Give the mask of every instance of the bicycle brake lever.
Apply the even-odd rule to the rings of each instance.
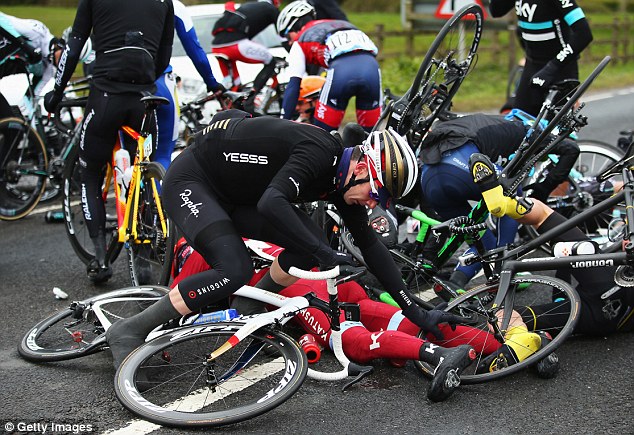
[[[346,265],[339,266],[340,273],[339,276],[335,282],[336,287],[340,284],[350,281],[359,277],[365,274],[367,269],[363,266],[357,267]]]
[[[342,392],[345,392],[346,389],[351,386],[362,380],[366,375],[373,373],[374,367],[372,366],[362,366],[355,363],[351,362],[348,367],[349,376],[354,376],[354,378],[347,382],[342,388]]]
[[[450,234],[450,222],[452,221],[446,221],[432,226],[431,229],[434,235],[438,238],[443,235],[447,235]]]

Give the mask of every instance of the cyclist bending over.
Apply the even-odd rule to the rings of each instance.
[[[318,265],[324,268],[353,263],[350,255],[335,251],[329,246],[322,229],[292,203],[320,200],[333,201],[359,247],[370,270],[403,309],[403,314],[422,329],[442,340],[437,324],[459,320],[454,315],[437,310],[425,311],[412,301],[388,250],[368,225],[366,207],[387,206],[392,200],[408,193],[417,182],[418,168],[415,157],[406,140],[391,130],[372,133],[363,144],[344,149],[340,139],[315,126],[268,117],[249,118],[246,112],[229,110],[217,113],[210,123],[172,163],[163,184],[163,195],[166,210],[190,245],[203,256],[212,269],[186,278],[165,297],[138,315],[115,323],[107,335],[116,367],[126,355],[143,342],[149,331],[160,324],[225,299],[250,280],[253,270],[251,258],[242,240],[242,236],[271,242],[285,249],[258,284],[261,288],[277,292],[298,280],[287,272],[292,265],[306,270]],[[440,379],[455,373],[470,363],[470,346],[462,346],[453,350],[439,367]],[[234,305],[242,315],[262,311],[263,307],[246,303],[249,299],[235,298]]]
[[[144,105],[140,100],[142,92],[152,92],[156,90],[155,81],[166,69],[169,64],[174,32],[174,12],[172,2],[158,2],[151,0],[115,0],[104,2],[93,0],[80,0],[71,32],[56,75],[54,90],[45,95],[45,107],[51,113],[62,99],[64,89],[77,64],[82,48],[92,32],[96,54],[80,144],[79,155],[83,210],[86,223],[95,251],[95,257],[87,267],[88,277],[94,282],[103,282],[112,276],[110,265],[105,263],[106,249],[105,227],[106,219],[101,189],[106,165],[110,161],[118,130],[123,124],[139,130],[145,110]]]
[[[59,61],[64,45],[62,39],[54,37],[49,30],[42,22],[31,19],[22,19],[0,12],[0,78],[16,74],[28,73],[33,75],[32,82],[36,99],[43,96],[43,89],[54,75],[56,66]],[[22,57],[28,62],[28,71],[24,69],[23,63],[9,58],[14,55]],[[27,105],[35,105],[37,101],[28,101]],[[13,116],[9,112],[6,116]],[[25,98],[30,97],[26,94]]]
[[[356,96],[356,113],[357,121],[368,133],[379,119],[382,99],[380,67],[375,57],[378,49],[368,36],[349,22],[341,20],[315,20],[315,9],[304,0],[292,2],[281,11],[277,21],[277,29],[280,35],[290,41],[291,47],[288,58],[290,79],[284,95],[283,108],[283,117],[291,120],[298,98],[301,80],[307,72],[307,66],[313,65],[327,68],[326,83],[316,107],[314,124],[330,131],[338,129],[342,121],[350,98]]]
[[[469,157],[475,153],[483,153],[495,162],[497,170],[506,164],[510,156],[515,152],[525,136],[530,124],[519,119],[514,114],[503,117],[498,115],[474,114],[438,123],[434,125],[422,144],[421,153],[423,163],[421,175],[422,200],[436,211],[445,220],[469,214],[471,207],[470,201],[478,201],[482,196],[469,171]],[[579,146],[571,140],[566,139],[556,146],[553,152],[559,155],[559,160],[555,168],[550,171],[543,182],[530,186],[534,198],[545,200],[553,189],[566,179],[579,154]],[[487,250],[513,242],[519,225],[508,216],[499,216],[497,238],[490,230],[486,231],[482,240]],[[463,288],[481,267],[480,263],[467,266],[458,265],[449,280],[458,288]]]

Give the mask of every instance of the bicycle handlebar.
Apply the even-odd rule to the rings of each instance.
[[[289,274],[299,278],[310,280],[322,280],[340,278],[344,278],[345,282],[359,276],[365,272],[365,267],[358,267],[339,265],[328,270],[320,271],[313,271],[303,270],[293,266],[289,270]]]
[[[475,234],[487,228],[486,222],[483,222],[478,224],[474,224],[470,218],[466,216],[461,216],[451,220],[449,224],[449,228],[452,233],[457,234]]]
[[[402,212],[423,223],[433,226],[441,224],[441,222],[429,216],[423,211],[405,206],[399,204],[395,204],[395,208],[397,212]]]
[[[55,126],[61,133],[65,134],[69,134],[74,130],[62,122],[61,111],[66,108],[80,107],[85,108],[88,97],[79,97],[79,98],[63,100],[59,103],[55,110],[53,119]]]

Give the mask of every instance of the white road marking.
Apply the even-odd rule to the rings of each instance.
[[[207,405],[222,399],[229,395],[241,391],[256,382],[285,369],[284,359],[280,357],[265,364],[256,365],[241,372],[240,377],[232,379],[230,383],[223,384],[222,392],[217,391],[211,395],[207,389],[200,389],[179,400],[164,405],[163,408],[175,410],[176,409],[183,412],[193,412],[202,408],[202,404]],[[102,435],[121,435],[136,434],[141,435],[150,433],[162,427],[159,425],[138,419],[127,422],[127,425],[119,429],[104,431]]]

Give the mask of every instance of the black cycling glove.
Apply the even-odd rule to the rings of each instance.
[[[48,113],[53,113],[63,98],[63,91],[61,91],[57,89],[52,90],[45,94],[44,99],[44,107]]]
[[[320,264],[320,268],[324,270],[333,268],[338,265],[348,265],[355,266],[354,258],[350,254],[334,250],[326,246],[322,246],[313,254]]]
[[[531,78],[531,85],[543,89],[547,89],[555,82],[559,68],[558,68],[557,64],[552,61],[550,61]]]
[[[462,318],[453,314],[443,311],[438,308],[444,308],[442,304],[435,309],[430,311],[427,311],[417,305],[413,304],[403,310],[403,315],[426,332],[434,335],[437,340],[444,340],[444,337],[437,325],[443,323],[449,323],[452,327],[463,320]]]
[[[207,90],[208,92],[219,93],[223,93],[227,90],[223,84],[217,81],[215,85],[207,86]]]

